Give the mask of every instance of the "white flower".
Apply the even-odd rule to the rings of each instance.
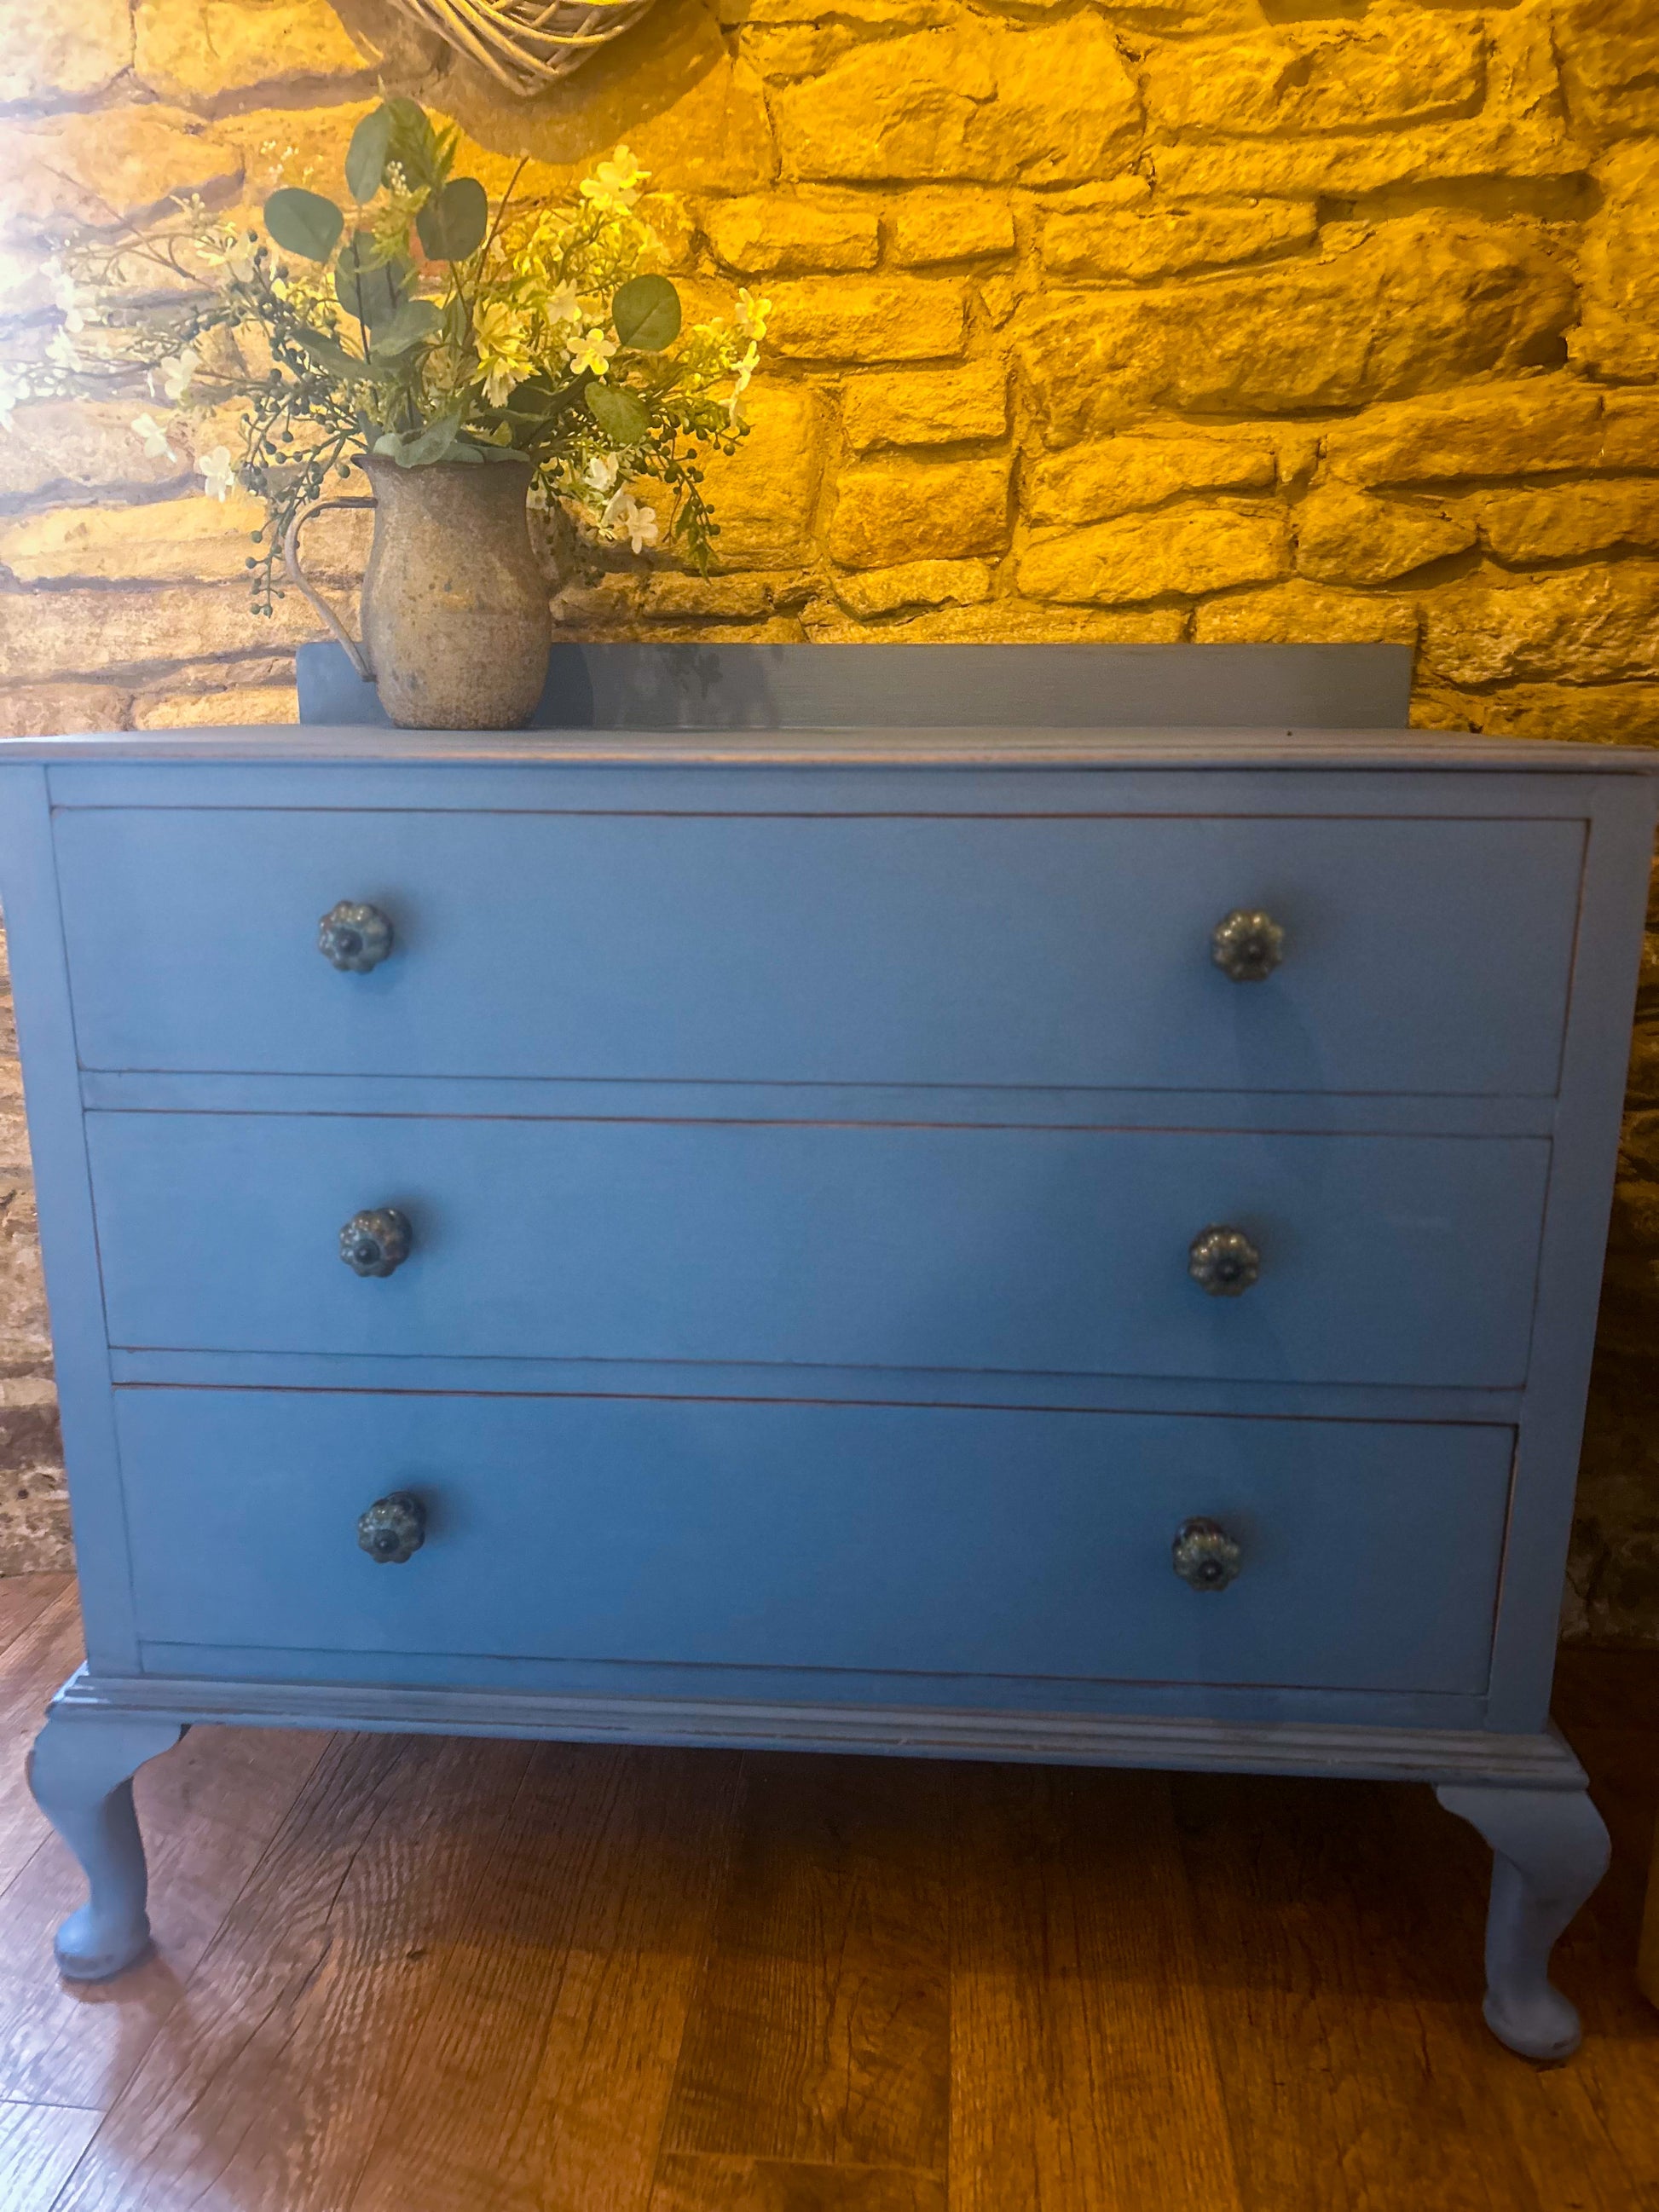
[[[593,176],[581,182],[580,195],[603,210],[627,210],[633,207],[639,195],[639,187],[650,173],[641,169],[626,145],[620,144],[611,161],[600,163]]]
[[[13,416],[18,400],[25,396],[24,386],[8,371],[0,366],[0,430],[9,434],[14,430]]]
[[[81,365],[70,333],[66,329],[60,329],[49,342],[46,348],[47,357],[57,366],[66,370],[76,370]]]
[[[774,304],[770,298],[755,297],[745,286],[740,289],[734,312],[734,321],[740,334],[750,340],[757,341],[764,337],[768,320]]]
[[[184,398],[199,362],[199,355],[194,347],[186,347],[178,355],[157,364],[162,380],[162,392],[167,401],[176,404]]]
[[[735,425],[738,418],[740,402],[750,382],[758,362],[758,348],[752,342],[737,364],[734,372],[733,388],[728,402],[728,422]]]
[[[204,495],[224,503],[234,483],[235,471],[229,449],[222,444],[198,457],[197,468],[204,479]]]
[[[618,541],[627,538],[635,555],[658,543],[659,532],[655,509],[638,504],[625,489],[615,494],[604,513],[603,522]]]
[[[580,318],[580,309],[578,289],[573,281],[565,280],[549,295],[546,309],[548,319],[556,325],[576,321]]]
[[[53,304],[63,316],[64,328],[77,334],[86,327],[81,304],[82,297],[71,276],[54,259],[43,264],[43,274],[49,283]]]
[[[175,461],[178,457],[168,445],[166,434],[149,413],[143,413],[131,421],[131,428],[143,441],[145,455],[153,458],[164,457]]]
[[[605,377],[610,362],[617,349],[617,343],[596,325],[576,339],[566,342],[570,369],[574,375],[588,373],[597,377]]]
[[[611,494],[617,483],[619,464],[617,455],[595,456],[590,460],[584,473],[584,480],[592,489],[599,494]]]

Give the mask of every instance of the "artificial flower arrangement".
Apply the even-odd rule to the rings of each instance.
[[[204,412],[239,407],[242,452],[220,444],[198,457],[207,494],[222,501],[236,483],[264,501],[267,520],[250,560],[256,607],[270,612],[286,527],[361,456],[379,455],[409,468],[519,457],[533,469],[532,501],[563,507],[592,539],[642,550],[663,541],[706,568],[718,531],[702,493],[702,459],[734,448],[769,304],[740,292],[733,320],[682,327],[682,301],[668,277],[642,269],[658,243],[635,207],[647,173],[621,146],[564,205],[514,204],[520,167],[494,211],[480,181],[453,173],[459,131],[440,126],[411,99],[384,100],[357,124],[344,164],[351,210],[307,186],[283,185],[264,203],[264,235],[212,219],[195,200],[116,246],[70,250],[48,271],[60,320],[41,362],[0,384],[0,422],[21,396],[58,397],[100,382]],[[131,426],[153,455],[166,450],[167,432],[147,410]],[[638,495],[654,481],[672,511],[665,530],[659,503]]]

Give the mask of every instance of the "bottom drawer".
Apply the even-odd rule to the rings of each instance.
[[[1479,1692],[1486,1681],[1509,1485],[1512,1431],[1493,1427],[854,1405],[135,1389],[117,1394],[139,1632],[145,1642],[365,1653],[412,1653]],[[1188,1516],[1213,1517],[1242,1547],[1238,1577],[1220,1592],[1196,1591],[1172,1571],[1171,1539]],[[426,1513],[425,1542],[404,1565],[380,1565],[358,1547],[357,1516],[377,1496],[411,1492]]]

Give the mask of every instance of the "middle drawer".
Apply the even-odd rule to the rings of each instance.
[[[1517,1386],[1524,1379],[1549,1149],[1547,1140],[939,1127],[92,1112],[86,1117],[110,1340],[118,1347],[280,1353],[486,1356],[1000,1370],[1409,1385]],[[386,1279],[362,1279],[341,1262],[340,1230],[362,1210],[402,1212],[413,1230],[410,1255]],[[1259,1255],[1260,1277],[1240,1295],[1210,1295],[1188,1273],[1192,1242],[1213,1226],[1237,1230]]]

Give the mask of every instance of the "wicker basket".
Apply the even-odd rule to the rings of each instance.
[[[580,66],[593,52],[635,23],[651,6],[651,0],[398,0],[406,12],[485,67],[508,88],[524,96],[534,94]]]

